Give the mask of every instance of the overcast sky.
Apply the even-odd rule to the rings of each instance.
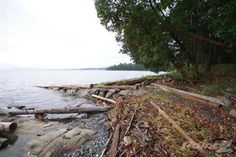
[[[101,25],[99,20],[97,17],[94,4],[94,0],[0,0],[0,67],[16,65],[20,67],[47,68],[74,68],[97,67],[104,67],[115,64],[127,62],[130,62],[130,58],[126,55],[118,53],[119,47],[115,40],[115,35],[109,32]]]

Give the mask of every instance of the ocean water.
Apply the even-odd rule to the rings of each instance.
[[[0,70],[0,108],[4,108],[8,106],[14,106],[23,105],[31,107],[40,108],[63,107],[61,106],[76,105],[79,101],[77,98],[75,102],[75,100],[64,97],[58,92],[53,91],[36,87],[36,85],[64,84],[89,83],[97,83],[107,81],[111,81],[139,77],[149,75],[153,75],[154,73],[146,71],[117,71],[95,70]]]

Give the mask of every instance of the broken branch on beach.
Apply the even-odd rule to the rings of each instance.
[[[150,85],[152,85],[159,88],[160,89],[170,93],[173,93],[188,99],[197,101],[201,103],[209,105],[213,107],[229,106],[228,102],[225,102],[220,99],[214,97],[206,96],[202,95],[189,92],[173,88],[166,86],[161,85],[159,84],[153,83]]]
[[[116,104],[116,101],[115,101],[111,99],[106,98],[98,95],[92,94],[92,97],[96,98],[97,99],[98,99],[109,102],[115,104]]]
[[[20,115],[31,114],[60,114],[77,113],[89,113],[104,112],[109,111],[112,107],[109,106],[105,107],[97,107],[99,106],[93,107],[86,107],[80,106],[82,107],[68,108],[58,108],[46,109],[30,110],[13,111],[9,112],[8,114],[12,116]]]
[[[190,146],[195,146],[199,144],[193,140],[178,124],[163,110],[156,104],[154,102],[150,101],[150,103],[153,107],[157,109],[160,114],[167,120],[168,120],[168,122],[172,124],[172,125],[179,133],[179,134],[189,142]],[[200,147],[197,147],[197,150],[202,154],[207,155],[208,153],[208,152]]]
[[[115,128],[113,136],[112,141],[108,155],[108,157],[115,157],[117,153],[118,143],[119,143],[120,129],[120,124],[117,124]]]

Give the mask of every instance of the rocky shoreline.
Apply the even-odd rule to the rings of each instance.
[[[229,111],[234,108],[235,100],[228,100],[226,106],[220,107],[209,105],[208,101],[214,101],[219,98],[203,97],[210,100],[200,102],[197,98],[191,99],[191,97],[182,96],[175,93],[168,92],[159,87],[155,87],[152,83],[167,84],[174,81],[168,78],[158,77],[150,78],[144,78],[125,81],[113,82],[91,85],[63,85],[39,86],[60,93],[65,97],[70,97],[76,100],[77,98],[85,100],[78,107],[84,106],[89,107],[93,106],[104,107],[110,106],[114,109],[104,113],[92,113],[70,114],[64,117],[60,117],[56,119],[50,118],[45,121],[36,120],[28,117],[11,119],[18,123],[18,128],[15,133],[19,136],[20,144],[13,146],[7,150],[14,152],[20,156],[51,156],[62,156],[66,157],[83,156],[115,156],[114,154],[126,156],[190,156],[199,155],[199,149],[191,149],[181,148],[186,141],[164,118],[154,110],[157,110],[150,105],[150,102],[158,106],[177,123],[176,124],[197,143],[206,142],[214,145],[216,141],[221,144],[225,142],[229,145],[211,149],[206,148],[208,153],[223,156],[234,156],[236,151],[235,142],[235,118],[229,115]],[[92,96],[94,95],[104,98],[101,100]],[[57,136],[51,140],[50,134]],[[3,153],[7,154],[3,149]],[[45,149],[41,150],[42,146]],[[112,100],[110,102],[105,100]]]

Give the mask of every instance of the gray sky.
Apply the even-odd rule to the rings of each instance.
[[[0,0],[0,67],[16,65],[20,67],[49,68],[73,68],[96,67],[102,67],[125,62],[130,62],[130,59],[127,55],[119,54],[119,47],[115,40],[115,35],[107,31],[100,23],[97,17],[94,5],[94,0]]]

